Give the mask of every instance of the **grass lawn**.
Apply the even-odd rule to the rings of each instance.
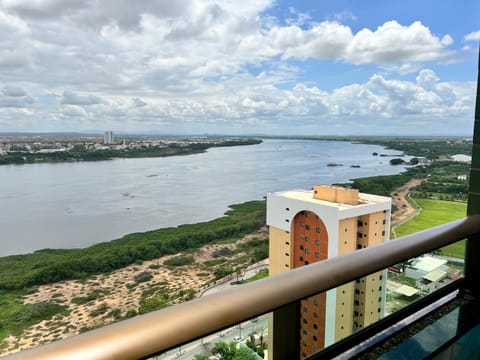
[[[406,235],[423,230],[455,220],[466,216],[466,203],[438,200],[416,198],[415,200],[423,210],[421,213],[404,224],[396,228],[396,233],[398,237]],[[464,257],[464,240],[445,247],[440,250],[445,255],[462,258]]]

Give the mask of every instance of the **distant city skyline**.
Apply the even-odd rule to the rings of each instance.
[[[43,0],[29,2],[11,0],[0,3],[0,132],[95,132],[176,134],[355,135],[450,135],[468,136],[472,135],[480,33],[480,1],[468,0],[462,2],[426,0],[421,2],[407,0],[400,3],[346,0],[327,2],[252,0],[241,1],[185,0],[175,2],[92,0],[69,1]]]

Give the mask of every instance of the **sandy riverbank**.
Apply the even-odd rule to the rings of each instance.
[[[24,333],[17,337],[11,336],[5,340],[6,345],[0,355],[4,355],[74,335],[91,328],[110,323],[132,311],[138,312],[143,293],[156,287],[163,292],[168,293],[172,303],[185,301],[181,291],[192,289],[197,294],[209,286],[214,277],[212,269],[207,267],[202,263],[214,259],[212,254],[217,250],[224,248],[234,250],[237,244],[248,241],[255,237],[261,238],[265,236],[265,228],[258,232],[247,235],[235,243],[206,245],[197,250],[193,255],[196,264],[186,266],[172,267],[164,266],[163,262],[171,257],[186,254],[179,254],[168,256],[138,264],[131,265],[108,274],[100,274],[85,281],[71,280],[40,286],[36,292],[23,298],[24,303],[54,302],[67,306],[67,315],[57,315],[47,321],[43,321],[27,329]],[[144,272],[148,272],[153,276],[149,281],[137,283],[135,277]],[[80,304],[76,304],[79,298],[85,298],[93,294],[97,294],[93,300]],[[237,258],[242,253],[233,255]]]

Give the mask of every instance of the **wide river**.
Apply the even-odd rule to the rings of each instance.
[[[22,165],[0,166],[0,256],[25,253],[44,248],[68,248],[81,247],[117,238],[129,233],[209,220],[221,216],[228,209],[227,205],[262,198],[266,193],[290,189],[310,188],[315,184],[327,184],[345,182],[353,178],[400,173],[404,167],[390,165],[388,157],[373,156],[372,153],[395,154],[399,151],[386,150],[379,146],[330,141],[280,140],[266,140],[260,145],[214,148],[202,154],[161,158],[119,159],[97,162],[49,163]],[[344,166],[327,167],[332,161]],[[361,168],[350,168],[357,164]]]

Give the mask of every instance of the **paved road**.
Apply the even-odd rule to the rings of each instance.
[[[254,319],[247,321],[235,326],[221,331],[190,343],[186,344],[160,355],[150,358],[157,360],[171,360],[175,359],[182,360],[193,359],[194,356],[198,354],[210,355],[210,350],[214,343],[221,341],[231,342],[235,336],[242,336],[246,338],[252,333],[262,334],[265,338],[268,330],[268,314],[264,314]],[[218,281],[220,282],[203,292],[201,296],[209,295],[238,285],[231,285],[232,282],[237,280],[235,276]],[[268,263],[262,262],[245,271],[239,279],[247,279],[255,275],[262,269],[268,269]]]

